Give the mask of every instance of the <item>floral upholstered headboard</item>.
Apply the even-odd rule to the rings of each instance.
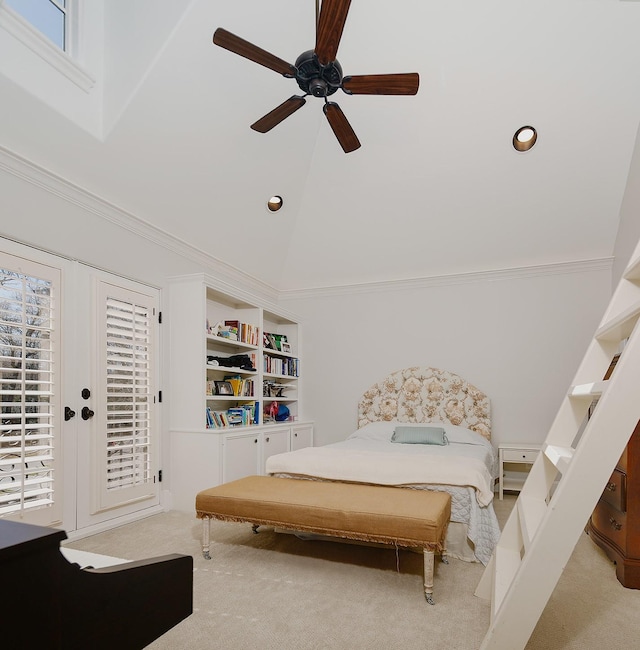
[[[446,422],[473,430],[490,439],[491,434],[490,401],[486,394],[454,373],[431,367],[411,367],[391,373],[382,381],[370,387],[363,395],[358,404],[358,429],[371,422],[394,420],[411,423]]]

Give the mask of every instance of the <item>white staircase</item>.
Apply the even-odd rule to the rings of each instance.
[[[491,599],[491,623],[480,650],[520,650],[524,649],[601,494],[640,418],[640,332],[636,325],[640,317],[640,244],[616,290],[546,438],[542,451],[534,464],[476,591],[477,596]],[[622,352],[610,378],[603,380],[615,354]],[[597,398],[597,402],[587,422],[588,409]]]

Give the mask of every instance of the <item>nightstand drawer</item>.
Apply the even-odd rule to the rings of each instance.
[[[504,449],[502,453],[504,462],[509,462],[532,463],[534,462],[540,452],[537,450],[527,450],[523,449],[517,450]]]
[[[622,513],[605,502],[601,499],[598,503],[591,517],[591,524],[596,531],[611,541],[611,543],[624,552],[626,551],[626,541],[627,537],[626,524],[626,514]]]
[[[601,497],[601,500],[608,503],[621,512],[626,512],[626,475],[618,470],[615,470],[606,485]]]

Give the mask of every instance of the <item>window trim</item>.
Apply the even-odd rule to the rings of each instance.
[[[82,90],[88,93],[95,85],[96,79],[90,74],[71,57],[78,52],[78,22],[76,13],[79,8],[78,3],[71,1],[66,11],[67,28],[66,39],[68,51],[63,51],[20,15],[0,0],[0,26],[60,73],[66,77]]]

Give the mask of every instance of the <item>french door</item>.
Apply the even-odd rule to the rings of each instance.
[[[61,269],[0,253],[0,515],[43,525],[58,523],[62,515],[61,487],[63,483],[63,469],[61,453],[60,387],[61,369],[61,336],[59,318],[61,298]]]
[[[157,481],[158,431],[156,395],[158,346],[157,331],[158,290],[76,263],[0,240],[0,261],[0,516],[36,524],[61,526],[69,531],[97,524],[159,504],[159,486]]]
[[[157,477],[158,442],[159,438],[156,414],[158,296],[156,290],[91,269],[82,269],[77,280],[80,295],[88,295],[92,297],[75,310],[85,315],[78,322],[88,322],[90,326],[75,330],[75,340],[81,342],[80,349],[90,349],[92,353],[85,358],[76,357],[75,399],[70,398],[74,405],[77,435],[77,483],[87,488],[76,493],[77,527],[82,528],[159,504],[159,484]]]

